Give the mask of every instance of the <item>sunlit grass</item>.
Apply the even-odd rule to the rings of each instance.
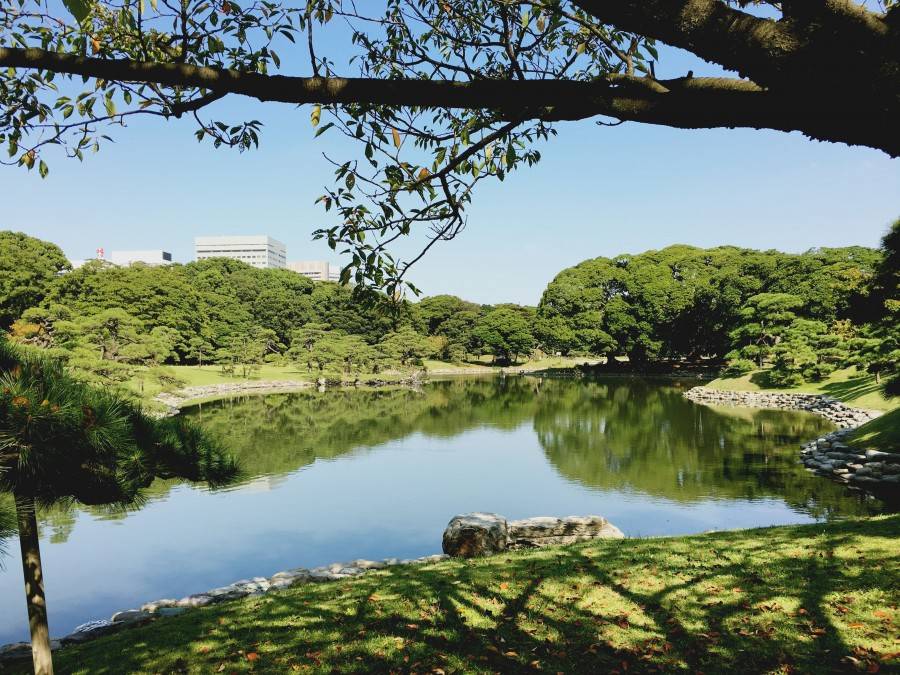
[[[394,568],[357,579],[322,585],[301,585],[284,592],[197,610],[57,654],[60,672],[88,673],[241,672],[608,672],[875,672],[900,667],[897,625],[900,578],[900,515],[861,521],[708,534],[693,537],[594,542],[568,547],[510,554],[470,562],[450,561],[420,568]]]
[[[757,371],[735,378],[718,378],[705,385],[715,389],[739,391],[771,391],[828,394],[853,406],[866,409],[887,411],[900,407],[900,397],[886,398],[882,395],[874,376],[852,367],[835,371],[821,382],[810,382],[796,387],[776,388],[767,385],[764,371]]]

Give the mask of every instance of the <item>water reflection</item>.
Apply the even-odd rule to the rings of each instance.
[[[798,444],[831,428],[827,422],[809,414],[701,407],[682,398],[683,384],[632,379],[566,380],[513,377],[456,379],[429,383],[420,389],[340,390],[229,399],[192,408],[184,413],[223,438],[242,465],[246,479],[238,486],[215,492],[166,480],[150,486],[143,507],[126,513],[94,509],[56,509],[42,513],[41,528],[53,633],[58,635],[81,622],[158,597],[175,597],[277,570],[359,557],[418,556],[438,551],[443,527],[453,514],[473,510],[497,511],[512,517],[600,512],[630,535],[652,535],[785,523],[878,512],[883,506],[806,472],[797,461]],[[9,559],[0,577],[0,644],[27,634],[17,561]]]

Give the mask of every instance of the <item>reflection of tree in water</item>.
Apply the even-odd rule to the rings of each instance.
[[[431,382],[418,391],[406,388],[313,391],[232,398],[192,407],[183,412],[223,439],[241,464],[247,483],[264,475],[268,480],[289,474],[320,459],[329,459],[417,434],[447,439],[478,426],[512,430],[532,420],[539,441],[552,465],[565,478],[589,487],[632,490],[684,502],[708,497],[737,498],[781,497],[803,511],[815,514],[858,514],[878,508],[849,495],[842,486],[808,475],[797,462],[797,444],[829,429],[828,423],[812,415],[786,412],[707,408],[682,399],[680,386],[630,378],[579,381],[525,377],[455,379]],[[57,508],[41,519],[54,541],[64,541],[75,524],[75,511]],[[165,496],[178,481],[157,481],[145,492],[148,502]],[[126,514],[87,508],[94,516],[120,519]]]
[[[799,510],[815,515],[847,515],[879,511],[879,504],[849,494],[845,487],[811,475],[798,463],[798,444],[830,430],[830,423],[812,414],[782,411],[708,407],[688,402],[677,388],[637,380],[591,381],[575,387],[547,383],[554,391],[550,396],[546,385],[534,421],[535,432],[551,463],[565,477],[589,487],[632,490],[674,500],[691,501],[706,498],[781,498]]]

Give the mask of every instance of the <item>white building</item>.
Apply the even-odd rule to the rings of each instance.
[[[107,260],[115,265],[124,266],[128,266],[134,263],[141,263],[152,266],[164,265],[172,263],[172,254],[162,250],[129,250],[127,251],[112,251]]]
[[[326,261],[296,261],[288,263],[287,267],[291,270],[307,277],[316,282],[323,281],[339,281],[340,271],[338,267],[331,265]]]
[[[264,235],[258,236],[212,236],[195,238],[195,252],[197,260],[220,257],[236,259],[258,268],[286,268],[286,248],[283,243]]]

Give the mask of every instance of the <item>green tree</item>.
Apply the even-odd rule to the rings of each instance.
[[[197,429],[176,418],[158,421],[146,417],[138,408],[103,391],[91,388],[67,377],[58,363],[0,340],[0,436],[3,440],[3,452],[0,456],[0,492],[14,496],[21,550],[35,674],[45,675],[53,672],[36,515],[36,505],[54,505],[71,499],[85,504],[127,505],[133,503],[155,478],[177,477],[219,485],[234,479],[237,469],[218,444]]]
[[[769,373],[772,383],[781,386],[795,386],[807,381],[819,381],[839,366],[844,365],[849,361],[848,349],[850,342],[845,336],[835,331],[831,331],[823,322],[799,318],[793,321],[784,331],[779,342],[772,351],[773,357],[773,365]]]
[[[210,341],[200,335],[196,335],[188,339],[188,350],[186,354],[187,358],[196,361],[202,369],[204,358],[209,359],[214,349]]]
[[[509,307],[502,307],[489,312],[479,319],[474,328],[473,333],[494,356],[507,363],[517,361],[519,355],[530,354],[534,346],[534,338],[530,330],[529,325],[523,314]]]
[[[764,293],[755,295],[748,299],[747,304],[740,312],[742,323],[730,333],[735,349],[729,355],[729,359],[740,358],[754,360],[760,368],[770,356],[774,347],[783,337],[787,329],[797,317],[795,311],[803,306],[803,300],[795,295],[784,293]]]
[[[404,327],[397,331],[388,334],[377,344],[377,349],[389,363],[399,363],[400,366],[421,365],[422,359],[428,356],[431,350],[431,346],[428,342],[426,337],[417,332],[411,327]]]
[[[28,309],[39,304],[59,275],[71,269],[69,262],[61,250],[55,245],[18,232],[0,231],[0,330],[5,330]]]

